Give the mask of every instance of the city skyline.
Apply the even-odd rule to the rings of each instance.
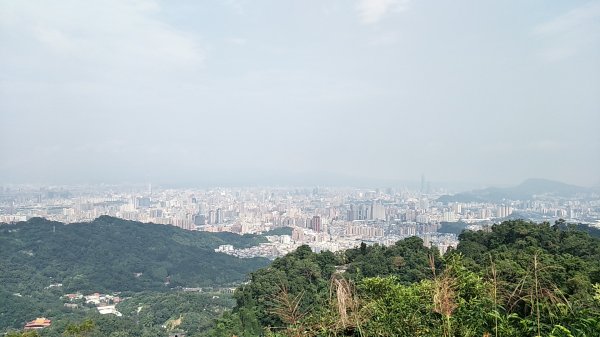
[[[600,1],[507,1],[492,3],[375,0],[299,2],[225,0],[211,2],[142,0],[127,2],[113,0],[98,2],[0,2],[0,180],[0,184],[19,183],[54,184],[152,182],[168,184],[243,185],[385,185],[418,181],[422,173],[431,181],[466,185],[470,188],[515,185],[529,178],[544,178],[587,187],[600,185]]]
[[[304,243],[314,251],[337,251],[355,247],[364,242],[392,245],[403,238],[418,235],[427,247],[436,245],[442,252],[458,243],[458,235],[462,229],[478,230],[497,222],[516,218],[549,223],[560,220],[600,227],[600,191],[576,190],[574,194],[565,194],[536,192],[529,196],[523,194],[523,188],[516,189],[521,193],[495,198],[481,198],[449,197],[443,189],[431,189],[424,176],[420,188],[299,188],[164,188],[151,185],[134,187],[116,186],[10,187],[0,186],[0,223],[18,223],[36,218],[43,218],[64,223],[93,223],[109,217],[139,222],[175,226],[189,231],[228,232],[239,234],[266,234],[270,242],[237,250],[229,244],[220,245],[215,251],[246,258],[258,256],[272,258],[290,253]],[[282,232],[281,227],[289,228]]]

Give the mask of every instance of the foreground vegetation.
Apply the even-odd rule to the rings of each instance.
[[[424,248],[420,239],[408,238],[391,247],[373,246],[350,250],[340,256],[329,253],[314,254],[306,247],[301,247],[294,253],[277,260],[270,266],[252,274],[252,282],[236,291],[236,308],[221,318],[207,334],[211,336],[256,336],[263,333],[273,336],[531,336],[600,336],[600,240],[561,222],[554,225],[529,223],[524,221],[507,221],[486,231],[461,233],[459,247],[442,257],[433,249]],[[347,267],[346,273],[335,272],[335,265]]]
[[[198,294],[140,294],[118,305],[125,317],[87,316],[91,321],[76,319],[40,332],[44,336],[70,335],[75,336],[150,337],[167,336],[168,331],[186,330],[189,337],[274,336],[516,336],[600,336],[600,241],[597,230],[568,225],[563,222],[538,224],[517,220],[495,225],[487,231],[461,233],[459,247],[441,256],[436,248],[425,248],[421,240],[414,237],[403,240],[390,247],[364,245],[338,254],[327,252],[315,254],[306,246],[301,246],[294,252],[276,260],[270,266],[251,273],[250,282],[238,288],[233,299],[205,297],[194,299]],[[222,302],[210,304],[211,299]]]
[[[261,258],[244,259],[213,252],[220,244],[230,244],[240,248],[253,246],[267,240],[261,236],[186,231],[172,226],[141,223],[103,216],[90,223],[64,224],[38,218],[15,224],[0,224],[0,332],[8,328],[22,327],[26,321],[42,316],[54,319],[71,320],[83,319],[87,313],[82,310],[65,308],[61,296],[67,293],[79,292],[83,294],[120,292],[122,298],[144,291],[169,292],[176,287],[222,287],[243,282],[248,273],[268,264],[269,260]]]
[[[104,315],[98,314],[95,308],[87,308],[87,310],[79,310],[78,315],[64,316],[59,316],[54,319],[51,327],[35,332],[24,332],[13,329],[9,331],[8,336],[19,337],[32,337],[36,336],[55,337],[73,336],[74,337],[166,337],[169,332],[187,331],[188,335],[195,336],[211,327],[215,319],[234,306],[234,299],[229,295],[209,293],[167,292],[145,292],[134,295],[116,307],[124,316]]]

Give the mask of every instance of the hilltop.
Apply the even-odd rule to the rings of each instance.
[[[564,183],[545,179],[529,179],[514,187],[501,188],[493,187],[455,194],[456,195],[445,195],[440,197],[438,201],[446,203],[451,202],[500,202],[504,200],[527,200],[532,199],[536,196],[545,195],[559,197],[572,197],[581,194],[592,193],[594,189]]]
[[[312,253],[306,245],[286,256],[275,260],[270,266],[253,273],[250,283],[240,287],[235,295],[237,303],[232,311],[223,315],[206,335],[212,337],[269,335],[274,336],[503,336],[597,336],[600,326],[600,239],[580,230],[582,226],[568,225],[560,221],[554,225],[514,220],[495,225],[485,231],[461,233],[459,246],[441,257],[436,250],[423,247],[423,242],[417,238],[408,238],[388,247],[374,245],[348,250],[342,254]]]
[[[17,293],[25,293],[42,290],[52,284],[60,283],[65,291],[129,291],[158,290],[177,286],[194,287],[225,285],[243,281],[248,273],[268,264],[267,258],[241,259],[213,251],[220,244],[229,244],[241,248],[253,246],[266,241],[263,236],[188,231],[172,226],[142,223],[103,216],[89,223],[65,224],[37,218],[24,222],[0,225],[0,282],[2,290]]]

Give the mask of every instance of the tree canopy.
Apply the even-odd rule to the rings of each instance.
[[[390,247],[362,245],[343,254],[313,253],[306,247],[301,247],[295,252],[277,260],[270,266],[252,273],[251,283],[239,288],[236,294],[237,303],[234,309],[217,320],[208,336],[254,336],[263,333],[274,336],[549,336],[596,336],[600,328],[600,240],[577,228],[560,222],[554,225],[516,220],[495,225],[488,231],[462,232],[458,248],[441,257],[435,248],[426,248],[419,238],[407,238]]]

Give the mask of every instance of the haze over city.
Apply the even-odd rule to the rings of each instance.
[[[542,1],[454,2],[383,0],[296,2],[270,1],[115,1],[1,1],[0,18],[0,183],[89,183],[150,182],[179,184],[250,185],[255,184],[294,185],[385,184],[419,180],[424,173],[428,180],[479,185],[515,185],[528,178],[546,178],[584,186],[600,184],[600,1]]]

